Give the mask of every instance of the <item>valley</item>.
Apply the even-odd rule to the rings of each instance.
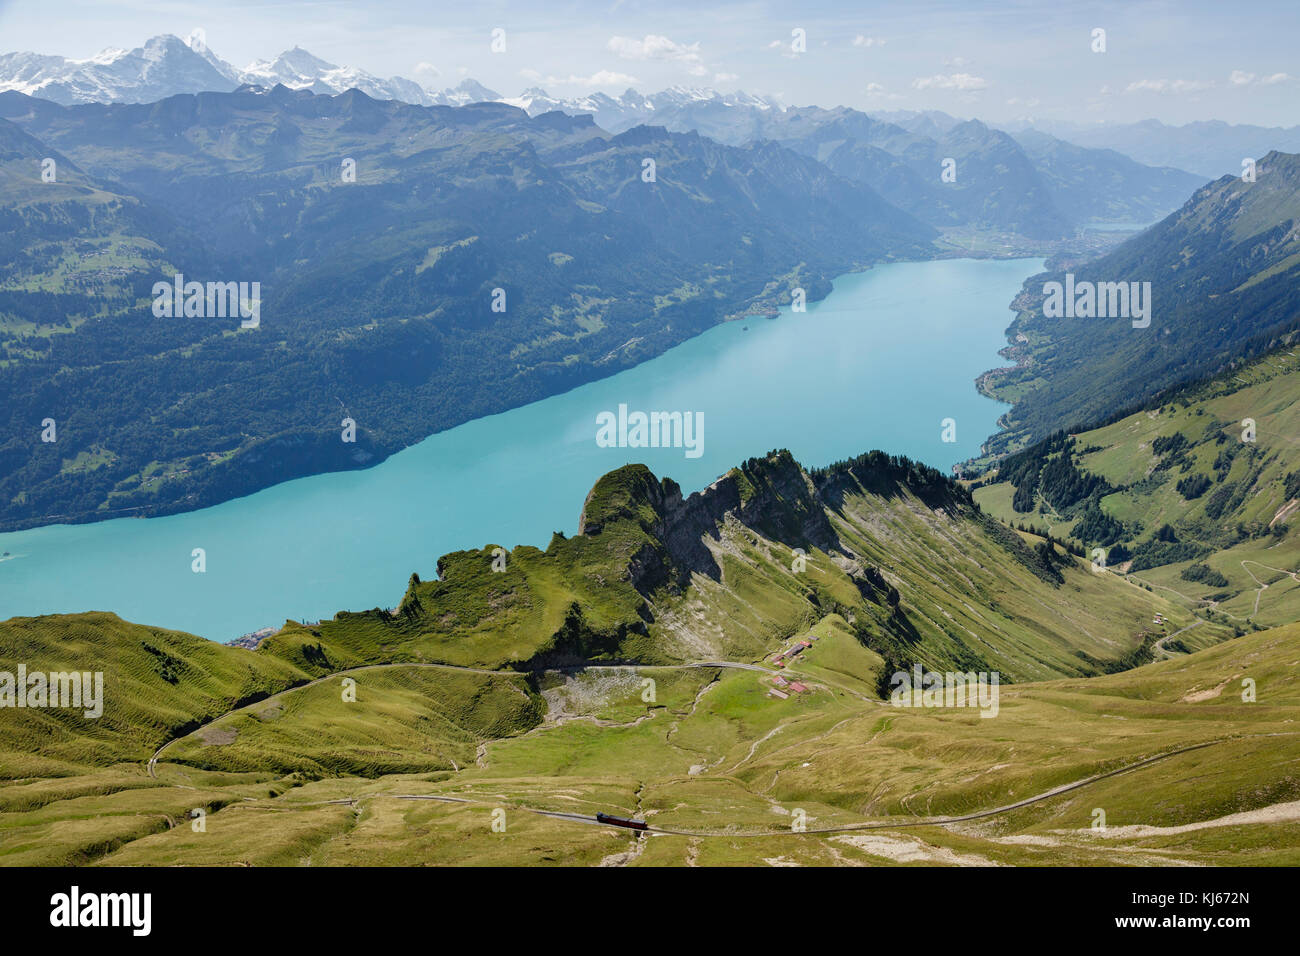
[[[773,311],[795,294],[820,300],[838,275],[877,263],[926,258],[935,230],[805,156],[770,144],[741,148],[648,126],[612,136],[583,117],[534,118],[504,103],[428,107],[371,99],[357,90],[328,97],[280,87],[171,96],[168,108],[90,104],[68,108],[13,92],[0,93],[1,209],[15,239],[0,257],[0,385],[8,395],[0,457],[0,526],[6,529],[193,511],[306,475],[366,468],[436,432],[545,398],[634,367],[726,320]],[[179,274],[260,284],[259,325],[229,320],[154,315],[154,286]],[[122,236],[113,249],[142,249],[141,262],[108,281],[56,282],[49,268],[107,234]],[[49,417],[62,425],[56,446],[24,440],[26,423]],[[359,425],[354,443],[337,438],[341,405]],[[40,160],[54,154],[63,176],[45,183]],[[646,157],[658,163],[650,182],[639,176]],[[94,467],[68,467],[85,452]]]
[[[394,606],[412,570],[428,576],[438,553],[493,542],[544,547],[555,530],[575,531],[577,496],[610,469],[635,460],[676,478],[687,492],[702,489],[756,448],[787,447],[803,462],[822,465],[878,446],[944,467],[975,454],[1004,407],[978,394],[972,383],[1000,347],[1011,297],[1042,260],[956,260],[889,264],[834,279],[832,292],[799,314],[784,306],[775,318],[723,323],[632,369],[535,403],[440,433],[369,468],[299,479],[212,507],[178,515],[45,527],[0,535],[0,551],[10,552],[0,590],[0,617],[98,609],[223,641],[290,618],[313,620],[336,612]],[[687,457],[685,448],[601,448],[597,417],[624,404],[643,411],[684,410],[701,415],[706,426],[698,457]],[[923,370],[932,386],[903,407],[893,399]],[[205,548],[206,572],[193,573],[191,551]],[[370,423],[358,406],[348,406],[361,431]],[[945,418],[956,421],[955,441],[945,440]]]
[[[508,100],[475,83],[431,97],[400,76],[383,81],[333,67],[298,48],[251,67],[243,84],[229,64],[174,37],[156,37],[112,63],[172,63],[175,91],[152,104],[153,81],[116,103],[102,97],[121,77],[99,75],[100,64],[41,63],[41,70],[72,69],[70,84],[35,78],[21,58],[11,61],[23,79],[7,79],[0,60],[0,217],[23,242],[0,248],[0,386],[11,395],[0,457],[0,530],[192,512],[305,476],[369,468],[432,435],[635,368],[721,323],[824,298],[836,276],[885,264],[966,256],[1025,257],[1109,249],[1120,237],[1085,230],[1090,222],[1151,220],[1175,207],[1202,179],[1039,135],[1035,140],[937,114],[892,123],[854,110],[666,98],[652,111],[593,112],[576,102],[545,110],[537,97]],[[257,286],[258,317],[235,321],[187,315],[161,320],[154,293],[178,274]],[[26,423],[49,418],[62,425],[59,448],[24,441]],[[335,422],[341,406],[357,424],[354,441],[338,442]],[[950,182],[938,175],[950,158],[962,171]]]
[[[13,52],[0,52],[0,854],[14,927],[190,938],[196,900],[223,904],[223,925],[248,938],[259,917],[295,943],[428,924],[444,896],[491,914],[513,868],[727,867],[741,921],[767,895],[758,868],[979,868],[983,880],[857,873],[857,897],[912,907],[940,899],[982,931],[1042,940],[1150,928],[1238,931],[1268,924],[1276,868],[1300,866],[1300,144],[1289,56],[1300,13],[1268,0],[1247,19],[1103,2],[1084,18],[1046,4],[931,3],[776,10],[628,5],[430,9],[396,2],[154,11],[82,4],[50,31],[47,14],[20,0],[0,10]],[[573,873],[550,881],[592,937],[597,917],[693,915],[635,888]],[[776,889],[786,943],[817,892]],[[452,891],[400,869],[457,866]],[[223,867],[260,868],[230,891]],[[464,868],[492,868],[481,891]]]

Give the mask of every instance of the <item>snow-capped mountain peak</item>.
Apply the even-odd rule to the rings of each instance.
[[[764,110],[783,109],[775,100],[742,92],[722,93],[712,89],[676,86],[655,94],[644,94],[630,88],[615,96],[598,91],[571,97],[553,96],[540,87],[531,87],[516,97],[505,97],[468,77],[454,87],[436,92],[402,76],[382,78],[359,68],[336,65],[296,45],[269,60],[256,60],[241,70],[219,57],[196,34],[187,41],[172,35],[159,35],[132,50],[108,49],[83,60],[21,52],[0,55],[0,90],[14,90],[67,105],[92,102],[150,103],[172,95],[210,91],[227,92],[243,86],[270,89],[277,85],[334,95],[355,87],[374,99],[395,100],[420,105],[462,106],[474,102],[498,101],[508,103],[534,115],[556,110],[572,114],[590,114],[601,127],[617,132],[642,122],[669,123],[671,113],[744,107]]]
[[[336,65],[317,57],[296,44],[292,49],[282,52],[272,61],[256,61],[244,69],[246,74],[262,68],[267,68],[277,71],[281,71],[291,75],[316,77],[326,72],[338,69]]]
[[[500,101],[502,98],[500,94],[484,86],[480,83],[470,78],[465,78],[454,89],[444,91],[444,95],[452,99],[463,99],[463,102],[479,102]]]
[[[66,104],[90,102],[150,102],[170,95],[232,89],[231,72],[223,71],[180,39],[171,35],[161,35],[132,50],[107,49],[92,57],[82,60],[28,53],[0,54],[0,89],[14,90]]]

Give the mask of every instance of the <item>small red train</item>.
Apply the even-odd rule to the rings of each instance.
[[[596,815],[597,821],[605,824],[638,830],[645,830],[649,827],[646,822],[617,817],[599,811]]]

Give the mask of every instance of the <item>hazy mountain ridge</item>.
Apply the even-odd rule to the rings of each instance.
[[[1137,123],[1085,125],[1047,121],[1030,121],[1009,127],[1015,129],[1029,128],[1061,138],[1084,147],[1115,150],[1140,162],[1159,167],[1168,166],[1191,171],[1208,178],[1241,174],[1244,159],[1258,160],[1272,150],[1290,153],[1300,152],[1300,126],[1284,127],[1267,127],[1210,120],[1170,125],[1151,118]]]
[[[358,88],[371,97],[427,105],[464,105],[471,102],[501,101],[537,116],[553,111],[592,116],[599,127],[618,134],[638,125],[654,125],[678,132],[696,132],[734,147],[769,138],[825,162],[839,174],[872,187],[901,208],[935,227],[955,226],[1008,233],[1030,239],[1059,239],[1091,221],[1149,222],[1175,208],[1201,181],[1176,169],[1152,169],[1114,154],[1076,148],[1038,133],[1030,156],[1012,136],[973,120],[964,122],[938,112],[888,114],[896,123],[846,108],[787,107],[774,98],[679,86],[648,95],[629,89],[617,97],[600,92],[574,97],[553,97],[537,86],[507,98],[471,80],[438,93],[400,76],[384,80],[359,70],[337,67],[297,47],[238,71],[201,46],[196,49],[172,36],[153,37],[142,49],[78,62],[18,53],[0,59],[0,86],[67,104],[110,101],[145,102],[175,93],[233,89],[242,84],[288,87],[326,94]],[[957,160],[956,181],[941,180],[942,163]]]
[[[990,449],[1003,452],[1027,440],[1037,441],[1056,429],[1105,419],[1173,385],[1200,378],[1274,347],[1281,338],[1300,327],[1300,156],[1272,152],[1260,160],[1255,183],[1228,175],[1199,189],[1181,209],[1099,259],[1070,268],[1075,283],[1148,283],[1151,291],[1150,327],[1135,329],[1129,318],[1050,318],[1043,315],[1046,282],[1065,282],[1065,269],[1029,278],[1016,304],[1020,314],[1007,332],[1012,344],[1002,353],[1018,361],[1016,368],[985,377],[989,393],[1013,397],[1016,404],[1004,417],[1007,429],[990,439]]]
[[[602,95],[566,100],[537,96],[519,102],[529,110],[558,109],[572,113],[590,113],[602,127],[617,130],[648,122],[678,131],[694,130],[719,141],[735,145],[770,139],[817,159],[839,174],[871,186],[889,201],[935,227],[962,226],[1003,231],[1038,239],[1066,236],[1090,222],[1149,222],[1178,207],[1204,179],[1174,168],[1151,168],[1113,151],[1081,148],[1041,133],[1013,135],[975,120],[962,120],[934,111],[921,114],[869,114],[846,107],[786,107],[773,100],[706,90],[674,89],[647,97],[630,90],[616,100]],[[955,160],[953,180],[941,176],[946,160]]]

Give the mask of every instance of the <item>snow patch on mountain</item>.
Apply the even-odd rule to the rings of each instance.
[[[383,79],[359,68],[335,65],[297,46],[270,60],[257,60],[240,71],[201,43],[184,41],[174,35],[160,35],[133,50],[109,49],[83,60],[24,52],[0,54],[0,91],[12,90],[67,105],[96,102],[149,103],[174,95],[212,91],[228,92],[244,85],[268,88],[278,85],[331,95],[355,88],[376,99],[395,100],[421,105],[463,105],[467,103],[501,99],[500,95],[469,78],[450,90],[434,91],[400,75]]]
[[[424,105],[462,106],[470,103],[496,101],[519,107],[533,116],[556,110],[573,115],[590,114],[601,127],[620,131],[669,112],[741,108],[779,111],[784,108],[775,100],[742,92],[722,93],[711,89],[676,86],[649,96],[630,89],[614,97],[600,91],[573,97],[554,97],[539,87],[528,88],[516,97],[505,97],[470,78],[439,92],[402,76],[383,78],[357,68],[333,64],[297,46],[269,60],[258,60],[239,70],[215,54],[202,42],[161,34],[134,50],[108,49],[84,60],[22,52],[0,55],[0,91],[13,90],[66,105],[95,102],[144,103],[175,95],[210,91],[227,92],[245,85],[267,89],[276,85],[323,94],[337,94],[356,87],[372,98]]]

